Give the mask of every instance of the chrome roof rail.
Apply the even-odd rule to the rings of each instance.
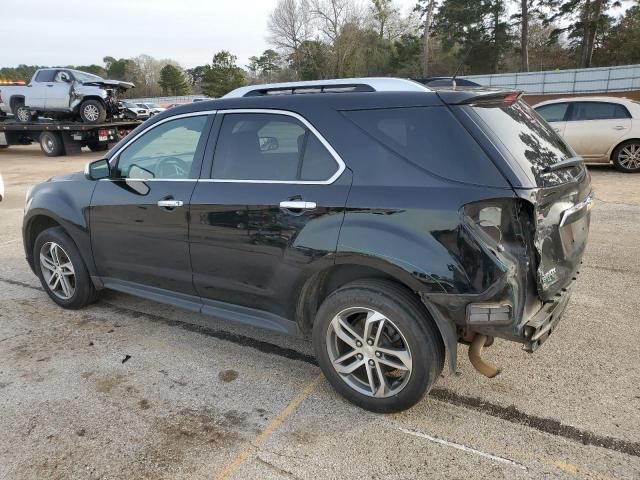
[[[432,90],[421,84],[412,80],[399,78],[377,77],[370,77],[366,78],[351,78],[324,80],[290,82],[267,84],[251,85],[238,88],[226,94],[223,98],[233,98],[268,95],[320,93],[355,92],[396,92],[400,91],[409,92],[428,92]]]

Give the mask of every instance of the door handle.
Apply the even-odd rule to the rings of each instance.
[[[170,208],[181,207],[184,205],[184,201],[174,200],[161,200],[157,202],[158,207],[166,208]]]
[[[281,209],[298,210],[312,210],[316,208],[316,202],[309,202],[303,201],[292,200],[288,201],[281,201],[279,205]]]
[[[622,130],[626,128],[627,127],[621,126],[617,126],[613,127],[613,129],[618,130]]]
[[[48,83],[47,87],[53,87],[53,85],[49,84]]]

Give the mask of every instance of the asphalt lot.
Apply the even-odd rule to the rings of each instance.
[[[517,345],[497,340],[485,355],[504,369],[496,379],[487,379],[476,373],[466,358],[466,347],[459,346],[460,367],[456,376],[445,372],[431,395],[406,413],[379,416],[358,409],[340,398],[320,375],[308,342],[233,324],[113,292],[105,292],[98,303],[77,313],[60,309],[49,300],[24,260],[20,232],[24,194],[30,184],[57,174],[78,170],[99,153],[49,160],[34,146],[0,150],[0,171],[4,176],[7,197],[0,208],[0,479],[27,478],[129,479],[138,478],[403,478],[640,478],[640,248],[640,175],[625,175],[606,168],[591,168],[597,203],[593,212],[590,242],[577,287],[563,320],[548,342],[534,355],[523,352]]]

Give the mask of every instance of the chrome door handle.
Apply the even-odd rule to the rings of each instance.
[[[281,201],[279,205],[281,209],[300,210],[312,210],[316,208],[316,202],[296,201]]]
[[[626,128],[627,127],[621,126],[617,126],[613,127],[613,129],[618,130],[622,130]]]
[[[181,207],[185,204],[184,203],[183,201],[175,200],[161,200],[157,202],[158,207],[169,208]]]

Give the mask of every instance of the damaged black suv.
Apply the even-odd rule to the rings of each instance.
[[[321,369],[338,392],[361,407],[378,412],[398,411],[414,405],[440,376],[447,354],[450,369],[456,369],[458,343],[468,343],[471,361],[485,376],[497,375],[497,368],[480,357],[481,349],[496,337],[522,343],[527,351],[535,351],[554,330],[566,306],[587,241],[592,201],[589,173],[570,147],[513,91],[445,88],[431,89],[409,80],[369,78],[242,87],[221,99],[171,109],[143,124],[82,173],[58,177],[35,186],[27,197],[23,229],[27,260],[52,300],[64,308],[80,308],[95,300],[100,289],[112,289],[208,314],[284,332],[310,335]]]

